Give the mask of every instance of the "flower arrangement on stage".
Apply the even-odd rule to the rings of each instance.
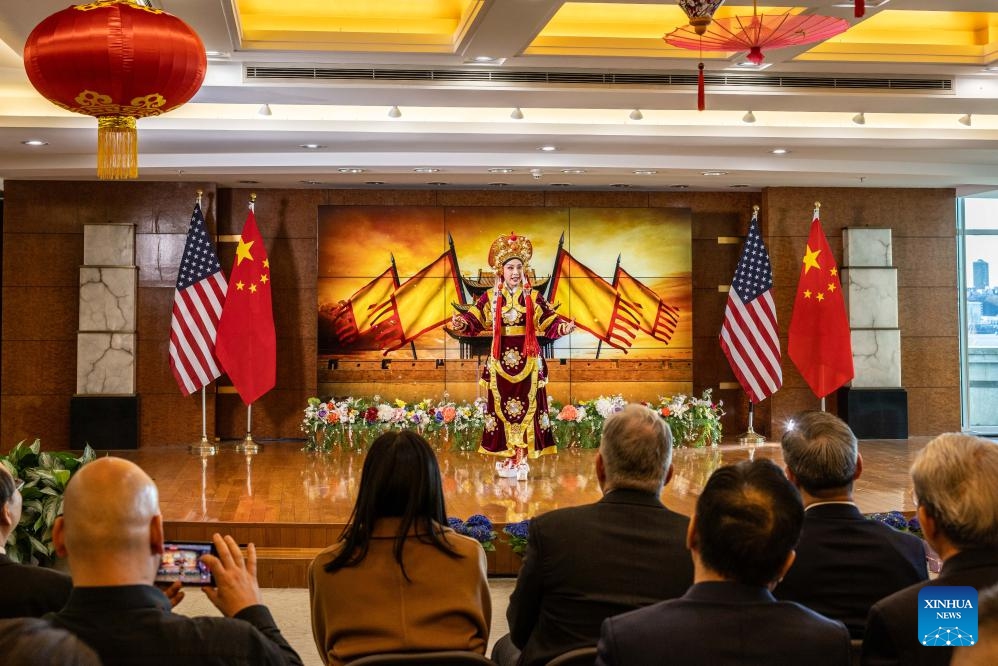
[[[474,514],[465,521],[455,517],[448,517],[448,524],[455,532],[474,539],[480,543],[485,551],[495,551],[495,541],[497,537],[493,524],[489,518],[481,514]]]
[[[526,550],[529,531],[530,518],[514,523],[510,523],[505,526],[502,531],[508,538],[508,542],[512,551],[517,554],[522,556]]]
[[[920,523],[917,517],[913,517],[909,519],[900,511],[895,510],[893,511],[867,514],[867,518],[883,523],[897,530],[910,533],[923,539],[924,537]]]
[[[300,428],[306,435],[305,451],[329,452],[335,445],[362,450],[376,437],[389,430],[407,428],[415,429],[432,442],[448,441],[454,450],[477,450],[484,424],[485,398],[478,398],[473,403],[464,402],[460,404],[449,400],[449,396],[444,393],[444,400],[437,402],[426,399],[412,405],[402,400],[387,401],[376,395],[370,400],[350,397],[339,400],[321,400],[315,397],[309,398]]]
[[[660,397],[657,409],[669,424],[676,444],[697,448],[720,443],[722,435],[721,417],[725,414],[721,401],[714,402],[711,398],[711,389],[706,389],[700,398],[680,394],[669,397]]]
[[[404,428],[414,428],[435,445],[461,451],[474,451],[478,449],[485,421],[486,401],[482,396],[471,402],[455,402],[445,393],[441,401],[427,399],[411,404],[399,399],[388,400],[376,395],[372,398],[320,399],[316,397],[309,398],[301,425],[306,437],[305,451],[329,452],[335,446],[362,451],[374,439],[385,431]],[[700,447],[719,444],[722,434],[720,417],[724,414],[721,401],[713,402],[709,388],[698,398],[682,395],[659,398],[658,404],[642,403],[659,412],[669,424],[677,446]],[[546,419],[560,448],[598,448],[604,420],[628,405],[621,394],[562,404],[552,402]]]

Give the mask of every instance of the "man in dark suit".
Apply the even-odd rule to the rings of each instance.
[[[869,614],[861,662],[870,666],[889,665],[920,666],[949,664],[953,647],[922,646],[918,632],[918,593],[925,585],[970,586],[980,590],[998,583],[998,445],[986,439],[948,432],[935,438],[918,454],[910,470],[917,503],[917,514],[927,541],[943,561],[942,571],[936,579],[911,586],[893,594],[874,605]]]
[[[661,490],[672,476],[672,438],[668,427],[658,414],[642,405],[633,404],[606,419],[595,461],[595,472],[604,496],[594,504],[556,510],[534,518],[530,523],[527,549],[507,611],[511,636],[501,638],[491,657],[500,664],[538,665],[574,648],[596,645],[603,618],[683,594],[692,582],[692,564],[684,543],[688,519],[667,509],[660,501]]]
[[[805,509],[805,518],[794,564],[773,593],[778,598],[798,602],[827,617],[845,622],[853,639],[862,640],[870,607],[885,596],[928,578],[924,545],[921,539],[864,517],[852,499],[853,482],[861,476],[862,462],[855,435],[841,419],[826,412],[811,411],[799,414],[793,418],[794,427],[783,434],[782,445],[787,477],[800,491]]]
[[[68,599],[72,586],[71,577],[50,569],[17,563],[6,556],[5,545],[8,537],[16,528],[20,520],[23,500],[19,488],[20,481],[15,479],[4,466],[0,464],[0,618],[37,617],[62,608]]]
[[[711,476],[698,500],[687,538],[695,569],[695,584],[681,597],[607,619],[602,626],[596,665],[659,666],[670,664],[737,664],[741,665],[804,664],[811,666],[848,666],[850,657],[850,640],[846,627],[793,602],[775,600],[770,590],[792,565],[804,515],[799,495],[774,463],[762,458],[720,468]]]

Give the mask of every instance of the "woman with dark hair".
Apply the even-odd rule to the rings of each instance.
[[[308,577],[313,634],[318,650],[328,665],[341,665],[370,654],[443,650],[467,650],[485,654],[491,618],[491,602],[486,574],[487,566],[484,552],[478,541],[456,534],[447,524],[439,467],[435,455],[425,439],[411,431],[388,432],[375,439],[365,458],[356,504],[338,542],[320,553],[310,565]]]

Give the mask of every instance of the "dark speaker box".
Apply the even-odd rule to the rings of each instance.
[[[858,439],[906,439],[908,435],[908,408],[906,391],[900,388],[880,389],[872,389],[844,387],[838,390],[838,402],[839,416],[848,423]]]
[[[70,443],[72,449],[83,449],[87,443],[94,449],[136,449],[138,444],[138,396],[75,396],[71,398],[70,413]]]

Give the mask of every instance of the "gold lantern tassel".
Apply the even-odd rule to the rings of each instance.
[[[138,160],[136,118],[129,116],[100,116],[98,120],[98,143],[97,166],[98,178],[104,180],[120,180],[138,177]]]

